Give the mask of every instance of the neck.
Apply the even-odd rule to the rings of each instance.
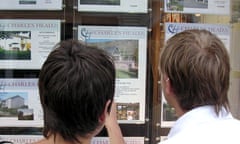
[[[55,138],[54,136],[53,134],[51,135],[46,139],[44,139],[34,144],[90,144],[91,142],[91,138],[93,137],[85,137],[87,138],[82,137],[78,137],[79,142],[75,141],[71,142],[73,141],[67,141],[63,139],[61,135],[57,134],[56,134]]]
[[[180,117],[185,113],[187,112],[183,110],[180,106],[176,106],[175,108],[176,114],[178,118]]]

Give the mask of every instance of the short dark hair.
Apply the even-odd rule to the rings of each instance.
[[[38,85],[39,87],[40,98],[44,114],[44,126],[43,133],[46,138],[51,134],[60,134],[65,140],[72,141],[78,141],[76,136],[86,136],[86,134],[93,132],[99,125],[99,118],[104,111],[105,106],[108,100],[113,100],[115,85],[115,67],[111,56],[103,50],[94,47],[90,47],[79,41],[75,40],[66,40],[57,44],[54,49],[49,55],[43,65],[40,72]]]
[[[190,110],[196,107],[206,105],[214,105],[217,114],[218,114],[222,106],[228,110],[229,105],[227,95],[229,87],[230,75],[230,65],[229,54],[221,40],[217,36],[206,30],[187,30],[182,32],[175,35],[168,40],[161,54],[160,63],[160,69],[162,74],[166,74],[168,77],[172,86],[174,92],[180,105],[183,110]]]

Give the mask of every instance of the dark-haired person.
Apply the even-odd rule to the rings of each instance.
[[[100,132],[105,125],[110,138],[110,143],[117,144],[123,144],[124,142],[122,134],[116,118],[116,105],[113,101],[113,99],[115,88],[115,67],[112,58],[104,51],[100,49],[88,46],[76,40],[67,40],[61,42],[55,46],[55,48],[48,56],[41,69],[39,76],[39,87],[40,99],[44,114],[44,123],[43,134],[45,138],[35,144],[90,144],[92,138]]]
[[[206,30],[187,30],[173,36],[167,41],[160,58],[160,68],[162,89],[165,97],[168,103],[175,108],[178,119],[169,132],[167,140],[159,143],[163,144],[240,144],[240,121],[233,118],[229,110],[228,93],[230,78],[230,62],[228,52],[224,45],[218,37]]]

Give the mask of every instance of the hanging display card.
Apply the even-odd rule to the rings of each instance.
[[[188,29],[203,29],[207,30],[211,32],[220,38],[224,44],[226,48],[230,51],[230,34],[231,36],[230,26],[226,24],[209,24],[191,23],[165,23],[165,40],[169,39],[171,37],[175,34]]]
[[[174,12],[181,13],[189,13],[210,14],[225,15],[229,15],[230,13],[230,0],[166,0],[164,1],[165,7],[164,5],[165,12],[169,12],[174,13]]]
[[[0,0],[0,10],[62,10],[62,0]]]
[[[60,20],[28,20],[24,19],[12,20],[8,20],[0,20],[0,68],[3,69],[40,69],[43,63],[51,50],[56,43],[60,41]]]
[[[167,40],[174,35],[185,30],[192,29],[203,29],[207,30],[211,32],[220,38],[224,44],[226,48],[230,51],[230,29],[229,25],[215,24],[208,24],[190,23],[165,23],[165,40]],[[162,98],[161,109],[161,127],[172,127],[172,126],[175,122],[177,118],[175,114],[175,110],[168,104],[167,103],[164,97],[164,94],[162,94]]]
[[[146,68],[147,38],[147,27],[131,27],[109,26],[86,26],[78,25],[78,39],[87,42],[88,45],[96,46],[107,51],[114,57],[117,74],[116,85],[115,101],[117,102],[117,114],[119,122],[124,123],[144,123],[145,119],[145,100],[146,78]]]
[[[163,91],[162,93],[161,108],[161,127],[169,127],[173,126],[173,125],[177,119],[176,113],[175,109],[168,104],[164,96]]]
[[[44,138],[42,137],[44,136],[30,135],[0,135],[0,142],[2,141],[6,141],[11,142],[15,144],[29,144],[34,143]],[[124,137],[125,143],[128,144],[144,144],[144,137]],[[91,142],[91,144],[110,144],[109,138],[107,137],[94,137]]]
[[[144,144],[144,137],[124,137],[125,144]],[[91,144],[110,144],[109,138],[107,137],[94,137],[91,142]]]
[[[0,135],[0,142],[5,141],[5,143],[3,144],[9,144],[11,143],[10,142],[14,144],[32,144],[44,138],[42,137],[44,136],[30,135]],[[9,143],[7,143],[8,141]]]
[[[146,0],[108,0],[78,0],[78,11],[84,11],[101,12],[123,12],[140,13],[147,13],[148,5],[148,1]]]
[[[38,80],[36,79],[0,79],[0,127],[42,127],[43,125],[43,116],[42,109],[40,103],[38,91]]]

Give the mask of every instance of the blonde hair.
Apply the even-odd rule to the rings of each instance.
[[[227,111],[229,106],[227,95],[229,87],[230,69],[230,62],[228,53],[222,41],[213,34],[206,30],[186,30],[171,37],[166,43],[165,47],[161,53],[160,62],[160,69],[161,73],[166,74],[169,79],[174,92],[180,105],[182,109],[186,110],[190,110],[196,107],[206,105],[214,105],[217,115],[223,105]]]

